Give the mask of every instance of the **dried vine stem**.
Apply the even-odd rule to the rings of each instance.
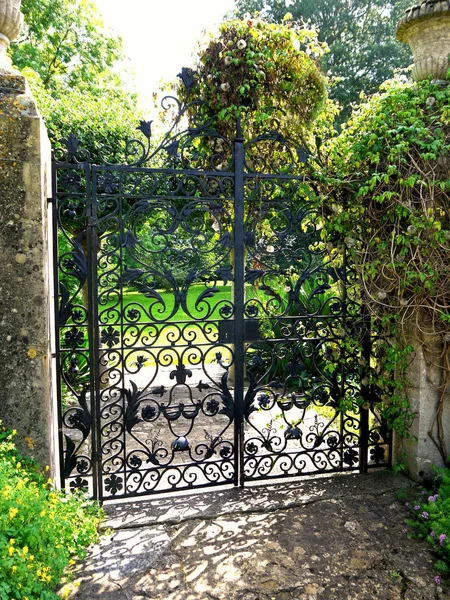
[[[439,397],[433,420],[429,430],[428,435],[440,453],[446,466],[450,466],[450,459],[445,438],[443,419],[445,405],[445,401],[449,398],[450,386],[450,361],[449,352],[450,348],[448,343],[444,343],[442,350],[437,356],[437,362],[430,357],[430,353],[436,355],[429,346],[425,345],[422,350],[427,361],[427,368],[429,381],[439,391]],[[441,373],[442,381],[437,386],[433,381],[432,374],[432,370],[437,368]],[[436,427],[436,437],[434,432]]]

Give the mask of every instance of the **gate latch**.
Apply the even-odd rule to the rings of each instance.
[[[218,322],[218,339],[219,343],[228,344],[233,344],[235,341],[235,320],[224,320]],[[251,342],[260,340],[259,327],[259,321],[254,319],[244,319],[244,342]]]

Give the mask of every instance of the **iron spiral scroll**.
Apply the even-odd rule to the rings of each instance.
[[[112,149],[100,148],[95,161],[73,134],[63,141],[54,161],[54,214],[57,353],[61,441],[61,472],[68,489],[85,489],[101,500],[326,472],[361,470],[389,463],[390,434],[377,411],[378,391],[372,383],[378,363],[378,343],[357,297],[357,274],[347,259],[344,242],[327,234],[326,221],[334,217],[305,173],[304,166],[314,153],[277,131],[268,131],[245,142],[239,122],[233,142],[220,134],[208,105],[192,96],[195,73],[185,68],[179,74],[185,91],[183,101],[169,95],[161,103],[173,116],[172,125],[157,145],[153,143],[152,121],[140,122],[140,136],[123,144],[126,161],[116,165],[108,159]]]

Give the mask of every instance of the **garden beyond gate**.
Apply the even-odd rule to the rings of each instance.
[[[273,130],[245,142],[239,122],[235,140],[231,142],[217,132],[206,104],[189,100],[190,87],[187,81],[184,102],[168,96],[162,103],[173,116],[173,126],[156,149],[152,145],[151,122],[140,122],[140,138],[126,143],[127,164],[114,164],[104,147],[94,161],[74,135],[65,140],[54,164],[54,211],[56,315],[61,465],[64,484],[70,489],[84,488],[101,500],[315,474],[359,470],[389,464],[390,436],[375,408],[379,400],[374,382],[377,340],[370,335],[370,318],[363,312],[352,265],[347,264],[344,242],[328,232],[327,224],[338,208],[326,205],[305,173],[305,163],[315,157],[300,144]]]

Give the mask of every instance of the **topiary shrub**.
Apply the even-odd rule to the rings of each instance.
[[[326,50],[325,46],[318,41],[316,32],[302,27],[290,21],[288,14],[283,24],[268,23],[258,18],[232,19],[221,24],[219,30],[199,52],[195,68],[196,74],[191,96],[208,104],[215,119],[215,127],[221,134],[230,139],[234,138],[236,118],[241,115],[245,132],[254,135],[288,121],[290,130],[298,131],[308,126],[319,113],[326,98],[325,78],[320,71],[318,61]],[[198,107],[194,106],[191,116]]]

